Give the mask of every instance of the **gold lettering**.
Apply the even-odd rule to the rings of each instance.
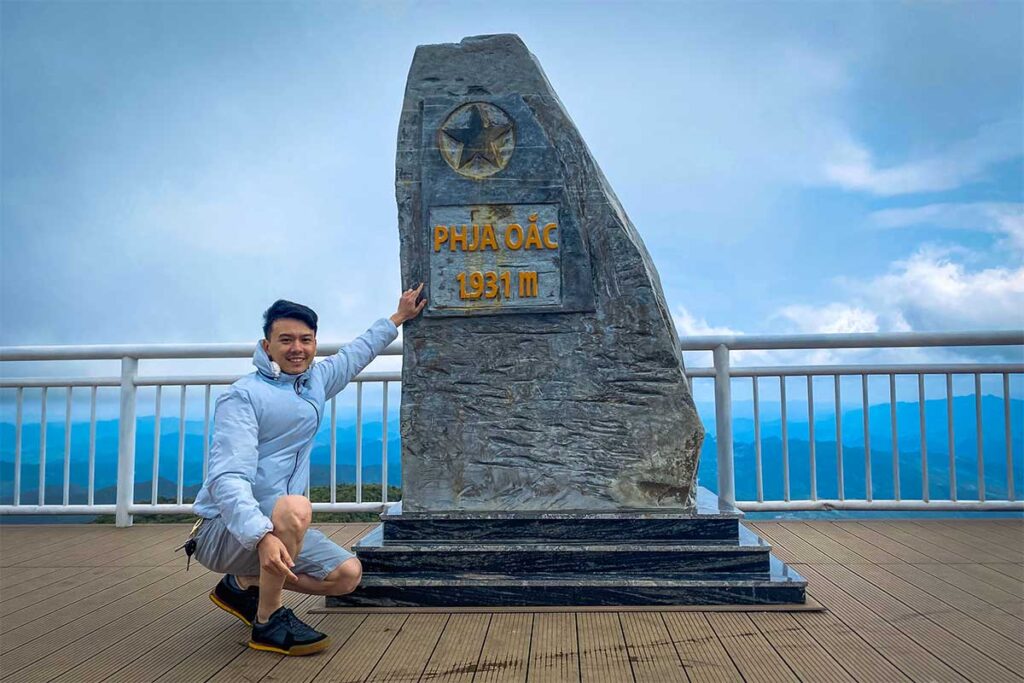
[[[479,226],[475,224],[472,227],[472,235],[469,242],[467,250],[473,252],[477,250],[479,246]]]
[[[459,298],[463,300],[470,298],[465,286],[466,284],[466,276],[464,272],[457,274],[456,278],[459,283]]]
[[[548,249],[557,249],[558,245],[551,237],[551,232],[558,229],[556,223],[548,223],[543,230],[543,236],[544,246]]]
[[[504,296],[506,299],[511,297],[511,275],[509,271],[505,271],[501,273],[500,279],[504,287]]]
[[[450,229],[450,240],[449,245],[451,251],[456,251],[456,244],[461,244],[461,250],[466,251],[467,233],[467,226],[465,225],[461,226],[462,230],[460,231],[457,226],[453,225]]]
[[[435,252],[440,251],[441,246],[448,240],[448,230],[447,226],[441,225],[436,225],[434,231],[434,248]]]
[[[497,272],[489,271],[484,274],[486,289],[484,294],[485,298],[490,299],[496,298],[499,292]]]
[[[522,271],[518,273],[518,285],[520,297],[537,297],[539,288],[538,283],[538,274],[534,271]]]
[[[511,250],[517,250],[521,248],[523,241],[523,227],[514,223],[507,226],[505,233],[505,245]],[[517,237],[513,240],[512,235],[516,233]]]
[[[479,249],[481,250],[488,248],[495,251],[498,251],[498,245],[495,233],[492,224],[485,224],[483,227],[483,231],[481,236]]]
[[[537,249],[542,249],[543,247],[540,234],[537,227],[536,223],[531,223],[528,228],[527,235],[524,244],[524,249],[528,249],[532,248]]]
[[[471,290],[469,299],[479,299],[484,290],[484,278],[482,273],[478,271],[474,271],[469,274],[469,285]]]

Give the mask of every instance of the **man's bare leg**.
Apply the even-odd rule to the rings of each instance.
[[[312,508],[309,500],[302,496],[290,495],[279,498],[274,507],[271,517],[274,527],[273,534],[282,541],[291,557],[296,558],[301,550],[303,540],[312,518]],[[258,583],[260,590],[257,618],[258,622],[266,622],[273,613],[282,606],[282,591],[288,578],[284,575],[262,570],[259,577],[235,577],[242,588],[248,588]]]
[[[361,564],[357,558],[349,558],[322,580],[306,574],[298,574],[295,579],[265,571],[258,576],[235,576],[243,590],[258,584],[260,588],[260,599],[257,618],[260,622],[266,621],[272,613],[282,606],[282,589],[315,595],[342,595],[352,592],[359,584],[362,575]],[[303,539],[312,519],[312,506],[304,496],[282,496],[277,502],[271,516],[274,527],[272,533],[282,541],[294,561],[301,550]]]
[[[287,578],[283,585],[284,589],[311,595],[327,595],[338,596],[350,593],[359,585],[362,573],[361,564],[357,558],[349,558],[322,580],[306,574],[297,574],[297,582]],[[253,586],[260,585],[258,577],[239,577],[235,577],[243,589]]]

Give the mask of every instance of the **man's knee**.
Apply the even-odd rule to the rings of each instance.
[[[346,560],[325,577],[325,582],[330,584],[330,595],[344,595],[350,593],[356,589],[361,581],[362,571],[361,563],[358,559],[353,557]]]
[[[312,509],[310,501],[305,497],[297,495],[289,495],[280,497],[274,507],[272,518],[275,533],[279,535],[283,533],[298,534],[300,538],[308,528],[312,519]]]

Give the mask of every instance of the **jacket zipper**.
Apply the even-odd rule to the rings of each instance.
[[[314,402],[310,400],[301,394],[299,384],[301,376],[295,380],[293,387],[297,396],[310,405],[314,410],[316,417],[316,427],[312,436],[306,444],[296,452],[296,466],[301,453],[301,451],[311,445],[315,440],[321,421],[321,415]],[[290,477],[289,479],[289,489],[290,487]]]

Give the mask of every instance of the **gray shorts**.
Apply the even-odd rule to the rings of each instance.
[[[227,529],[220,517],[204,520],[197,534],[195,560],[213,572],[241,576],[258,576],[260,572],[259,556],[257,550],[247,551]],[[296,574],[307,574],[321,581],[343,562],[355,556],[329,539],[320,531],[312,528],[307,530],[299,556],[294,559],[295,565],[291,570]]]

